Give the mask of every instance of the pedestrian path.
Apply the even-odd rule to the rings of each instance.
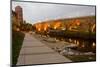
[[[19,54],[17,65],[21,65],[36,64],[40,64],[55,63],[59,63],[68,62],[72,62],[72,61],[68,59],[56,52],[50,48],[46,46],[47,45],[42,43],[31,35],[27,33],[26,32],[25,36],[22,47],[20,52],[20,56]]]

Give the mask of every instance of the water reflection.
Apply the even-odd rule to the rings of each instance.
[[[77,44],[77,49],[75,49],[81,51],[85,52],[92,51],[92,52],[96,52],[96,42],[93,40],[88,40],[78,39],[66,38],[65,41],[71,43],[75,44],[76,46]]]
[[[94,48],[96,45],[96,43],[94,41],[92,45]]]

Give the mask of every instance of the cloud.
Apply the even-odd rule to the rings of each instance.
[[[81,6],[77,5],[70,5],[56,4],[41,3],[27,2],[17,2],[13,1],[12,4],[12,9],[14,10],[17,5],[18,7],[18,5],[22,7],[23,9],[23,14],[24,20],[26,20],[28,22],[33,23],[31,24],[38,22],[39,21],[43,21],[47,19],[49,19],[50,21],[50,19],[65,18],[73,17],[84,16],[95,15],[95,6],[85,6],[79,5]]]

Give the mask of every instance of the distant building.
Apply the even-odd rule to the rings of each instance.
[[[20,6],[16,6],[15,9],[15,11],[12,10],[12,21],[13,29],[19,31],[22,23],[23,23],[23,11],[21,7]]]
[[[18,23],[21,24],[23,21],[23,11],[21,7],[20,6],[16,6],[15,9],[15,11]]]

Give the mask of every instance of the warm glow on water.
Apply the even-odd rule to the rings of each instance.
[[[77,45],[79,45],[79,41],[77,41]]]
[[[72,42],[72,39],[70,37],[69,42]]]
[[[76,44],[76,40],[74,40],[75,45]]]
[[[93,42],[92,46],[93,44],[93,48],[94,47],[97,45]]]

